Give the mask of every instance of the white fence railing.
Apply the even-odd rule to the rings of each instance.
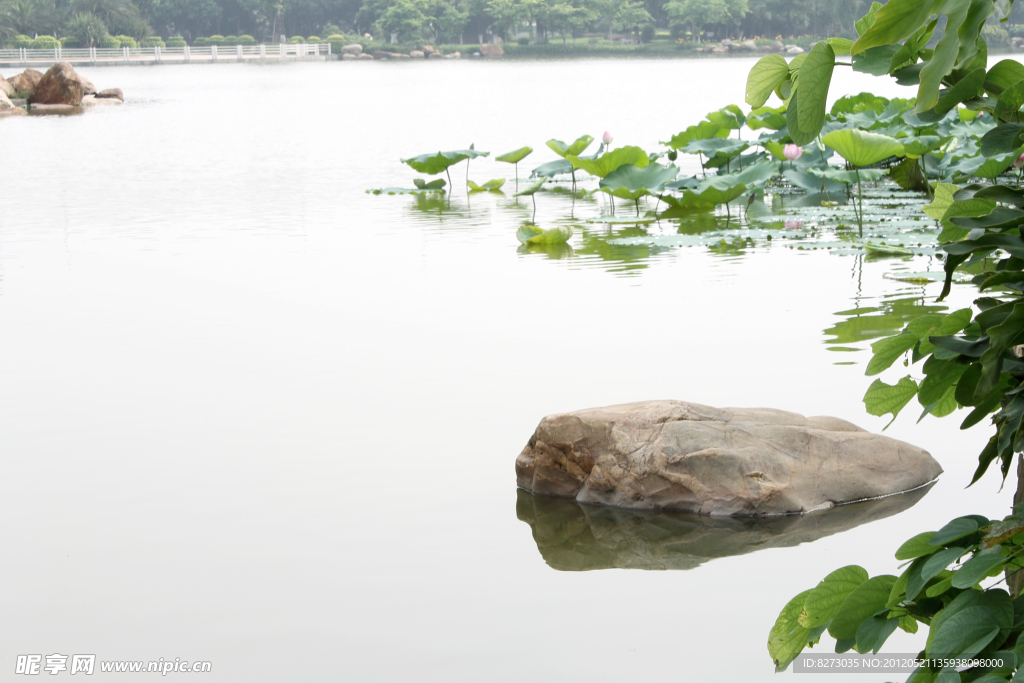
[[[258,59],[309,58],[328,56],[332,54],[330,43],[301,44],[280,43],[268,45],[264,44],[248,46],[175,47],[107,48],[72,48],[34,49],[28,48],[0,49],[0,61],[24,63],[61,61],[94,62],[172,61],[176,62],[232,60],[240,61]]]

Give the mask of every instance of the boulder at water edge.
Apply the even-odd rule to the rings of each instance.
[[[713,515],[772,515],[800,513],[916,489],[936,479],[943,470],[926,451],[895,439],[870,433],[835,417],[809,417],[767,408],[716,408],[678,401],[651,401],[577,411],[545,417],[516,461],[517,485],[533,493],[575,498],[578,502],[636,509],[673,509]]]
[[[75,73],[77,77],[81,83],[83,87],[83,95],[96,94],[97,90],[90,80],[80,74]]]
[[[0,91],[0,117],[17,116],[27,115],[26,110],[20,107],[15,106],[7,96],[7,95]]]
[[[101,99],[115,99],[123,103],[124,99],[122,90],[118,88],[111,88],[96,93],[96,98]]]
[[[12,85],[0,75],[0,92],[9,97],[15,93],[14,89]]]
[[[485,43],[480,45],[480,53],[487,58],[494,58],[503,57],[504,51],[501,45],[490,43]]]
[[[9,82],[16,92],[23,93],[31,93],[42,78],[44,74],[34,69],[25,69],[22,73],[8,79]]]
[[[58,62],[46,72],[36,86],[29,100],[31,104],[80,106],[85,91],[82,82],[70,64],[63,62]]]
[[[343,54],[359,55],[363,52],[363,48],[361,44],[349,44],[342,47],[341,52]]]

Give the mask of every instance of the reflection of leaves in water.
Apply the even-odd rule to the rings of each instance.
[[[469,206],[453,201],[449,196],[440,194],[416,194],[409,206],[410,210],[419,213],[428,214],[441,219],[448,217],[467,217],[469,213]]]
[[[713,253],[719,255],[741,255],[745,253],[744,248],[748,246],[753,246],[753,242],[745,240],[741,238],[733,238],[730,242],[723,238],[717,243],[708,244],[708,249]]]
[[[832,337],[825,342],[830,350],[843,351],[856,350],[844,346],[898,334],[908,322],[924,315],[949,310],[945,305],[924,305],[922,297],[882,300],[879,306],[841,311],[834,314],[846,318],[827,329],[823,333]]]
[[[625,237],[637,237],[646,236],[647,232],[644,227],[632,227],[619,230],[589,230],[582,226],[579,231],[583,242],[576,250],[577,254],[587,256],[595,256],[605,261],[620,263],[622,267],[609,269],[610,272],[639,270],[648,267],[646,261],[654,254],[662,250],[645,244],[641,245],[619,245],[609,244],[608,240]]]
[[[914,491],[870,501],[837,506],[831,509],[805,514],[766,518],[714,517],[671,511],[641,511],[578,504],[575,500],[535,495],[520,489],[517,494],[516,517],[530,525],[540,555],[551,568],[563,571],[581,571],[620,568],[655,570],[690,570],[712,559],[746,554],[769,548],[793,547],[899,513],[917,503],[931,488],[926,486]]]
[[[522,255],[543,255],[550,259],[557,259],[555,260],[568,259],[574,255],[574,249],[568,244],[563,243],[559,244],[535,245],[522,244],[516,252]]]

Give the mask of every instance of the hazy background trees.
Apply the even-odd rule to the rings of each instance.
[[[674,38],[698,40],[705,38],[775,37],[853,35],[853,21],[866,12],[871,0],[0,0],[0,41],[19,35],[75,36],[84,44],[97,44],[105,34],[128,36],[140,41],[151,35],[195,37],[215,35],[252,36],[258,41],[272,41],[282,36],[326,36],[337,33],[372,34],[376,39],[406,41],[420,39],[443,43],[473,43],[497,37],[508,41],[527,30],[533,42],[567,42],[585,33],[641,35],[642,26],[670,29]],[[1024,7],[1018,3],[1009,22],[1000,30],[1024,20]]]

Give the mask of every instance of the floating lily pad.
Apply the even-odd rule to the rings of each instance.
[[[586,219],[587,223],[607,224],[616,225],[635,225],[655,223],[658,219],[654,216],[646,216],[642,217],[638,216],[631,217],[607,216],[601,216],[596,218],[590,218]]]
[[[386,188],[369,189],[365,192],[369,194],[380,195],[384,194],[388,195],[423,194],[443,194],[444,190],[431,188],[407,188],[390,187]]]
[[[574,230],[572,225],[567,225],[557,226],[548,230],[544,229],[532,224],[524,224],[517,230],[516,237],[522,244],[529,245],[549,245],[564,244],[572,237]]]

